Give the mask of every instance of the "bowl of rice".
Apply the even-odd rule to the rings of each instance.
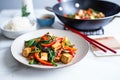
[[[4,36],[11,39],[14,39],[23,34],[28,32],[33,31],[37,29],[36,26],[36,22],[34,21],[32,21],[26,17],[22,17],[19,16],[15,17],[10,20],[6,22],[2,25],[1,26],[1,31]]]

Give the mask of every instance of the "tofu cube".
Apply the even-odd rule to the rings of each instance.
[[[41,57],[41,61],[42,60],[48,61],[48,53],[46,52],[41,52],[40,57]]]
[[[24,57],[28,57],[31,51],[31,48],[24,48],[22,54]]]
[[[61,48],[61,44],[58,40],[53,46],[52,44],[52,48],[56,51]]]
[[[63,53],[61,56],[61,62],[65,64],[69,63],[70,61],[71,63],[72,58],[72,57],[73,56],[68,53]]]

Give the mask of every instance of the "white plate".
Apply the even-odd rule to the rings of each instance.
[[[11,51],[14,58],[18,61],[28,66],[38,68],[58,68],[65,67],[71,65],[72,65],[78,62],[82,59],[84,58],[87,53],[89,49],[89,45],[88,45],[87,41],[86,41],[81,37],[71,32],[62,30],[52,29],[40,29],[42,30],[33,31],[35,32],[30,32],[20,36],[21,37],[16,38],[13,43],[11,47]],[[61,37],[65,37],[65,36],[69,38],[71,42],[71,43],[75,44],[75,47],[78,48],[78,49],[74,58],[69,64],[58,64],[58,65],[57,67],[53,66],[49,66],[39,65],[38,64],[34,65],[30,65],[26,58],[22,56],[22,50],[24,47],[24,43],[27,39],[28,40],[39,37],[45,34],[45,33],[49,32],[50,32],[51,35],[53,35]]]

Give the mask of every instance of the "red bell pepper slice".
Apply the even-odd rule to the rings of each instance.
[[[48,47],[54,44],[58,41],[60,40],[60,41],[64,38],[59,38],[57,39],[52,42],[48,44],[41,44],[42,46],[47,47]]]
[[[58,50],[58,54],[57,52],[56,57],[59,57],[61,53],[61,52],[65,49],[61,48]]]
[[[71,52],[70,53],[72,56],[73,58],[75,55],[75,54],[74,50],[69,49],[65,49]]]
[[[32,46],[30,47],[32,51],[33,50],[35,49],[35,46]]]
[[[45,35],[41,38],[44,40],[48,40],[48,39],[47,35]]]
[[[41,60],[40,56],[39,58],[39,53],[35,53],[34,55],[37,61],[39,61],[41,64],[49,66],[53,66],[53,64],[44,60]]]
[[[69,46],[64,46],[64,49],[70,51],[70,53],[72,56],[73,57],[74,57],[76,49],[75,48],[67,47]]]

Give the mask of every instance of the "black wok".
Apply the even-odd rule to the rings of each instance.
[[[57,4],[53,6],[53,10],[56,15],[60,20],[61,21],[65,24],[69,26],[78,30],[94,30],[102,28],[104,26],[110,22],[120,11],[120,6],[114,3],[106,1],[90,0],[72,0],[74,1],[70,1],[58,3]],[[97,11],[100,11],[104,13],[106,17],[104,18],[97,19],[91,20],[81,20],[69,18],[63,16],[63,14],[72,14],[76,13],[79,9],[89,9],[87,8],[91,8]]]

